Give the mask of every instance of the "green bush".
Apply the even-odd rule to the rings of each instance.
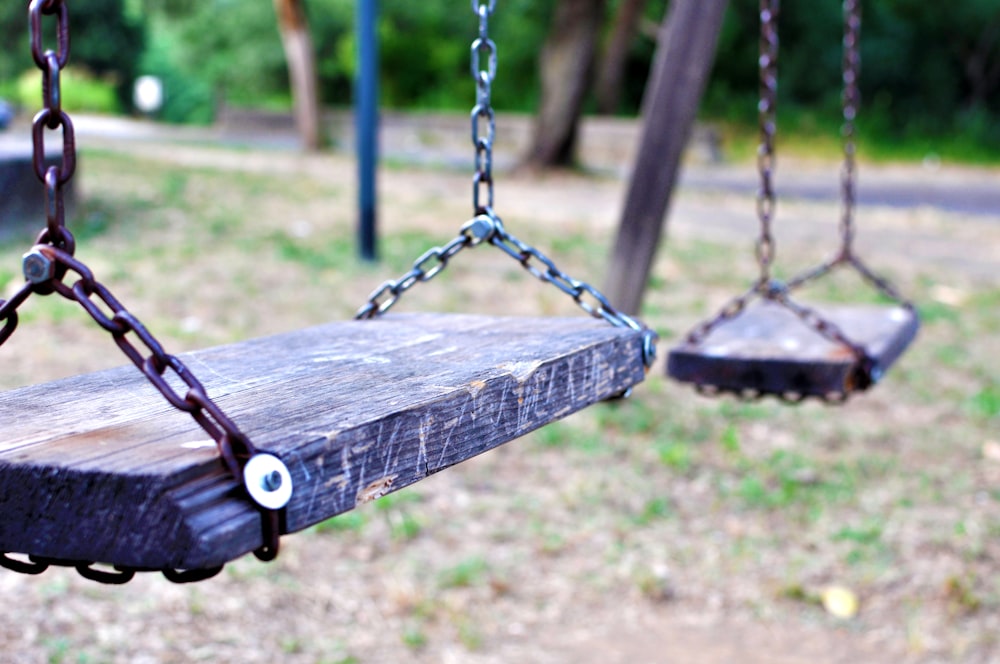
[[[71,112],[87,112],[109,114],[119,113],[121,109],[116,83],[113,79],[97,77],[84,68],[77,66],[70,66],[61,73],[62,103],[65,110]],[[33,112],[41,108],[42,102],[41,84],[42,74],[38,69],[31,69],[23,73],[17,80],[16,86],[12,91],[12,101],[29,112]]]

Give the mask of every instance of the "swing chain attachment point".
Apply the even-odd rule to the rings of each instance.
[[[912,312],[914,305],[903,298],[891,283],[868,268],[854,253],[856,191],[855,124],[859,104],[860,42],[861,17],[859,0],[843,0],[844,28],[842,70],[842,133],[844,160],[841,170],[841,190],[840,247],[832,259],[786,281],[772,279],[772,269],[776,254],[772,230],[776,209],[774,181],[778,90],[778,21],[781,0],[760,0],[759,77],[758,121],[760,138],[757,155],[759,185],[756,202],[759,232],[755,247],[759,276],[749,290],[731,300],[712,318],[697,325],[686,337],[686,344],[700,346],[714,330],[741,315],[755,298],[779,304],[796,315],[802,323],[827,340],[843,348],[855,358],[854,370],[843,392],[830,394],[820,398],[828,402],[844,401],[850,391],[866,389],[880,379],[885,370],[863,345],[851,339],[844,330],[817,310],[792,300],[791,293],[802,286],[823,276],[839,265],[849,265],[880,292]],[[736,390],[739,396],[760,397],[759,393]],[[728,390],[699,390],[714,393]]]
[[[627,328],[641,332],[643,336],[642,358],[645,368],[651,367],[656,357],[657,334],[633,318],[617,310],[598,289],[586,282],[573,278],[558,268],[554,262],[539,250],[525,243],[507,231],[498,217],[491,213],[479,215],[463,225],[459,234],[446,245],[428,250],[413,263],[412,268],[398,279],[386,281],[370,295],[367,301],[355,315],[355,319],[369,319],[377,317],[389,310],[405,292],[418,283],[429,281],[446,267],[449,260],[466,247],[473,247],[485,242],[489,242],[520,263],[525,270],[542,282],[550,283],[573,299],[577,305],[593,317],[604,320],[614,326]]]
[[[22,260],[25,283],[9,300],[0,300],[0,346],[13,334],[18,322],[17,308],[32,294],[47,295],[55,292],[81,305],[98,325],[110,333],[121,350],[173,407],[188,413],[216,441],[223,464],[262,513],[262,546],[253,552],[260,560],[270,560],[278,556],[283,509],[291,497],[293,485],[289,471],[275,455],[261,454],[208,394],[205,388],[177,356],[167,354],[157,338],[94,277],[87,265],[74,258],[75,239],[65,225],[64,185],[72,178],[77,164],[73,123],[61,106],[61,71],[69,60],[70,38],[68,0],[30,0],[29,12],[32,57],[42,72],[43,109],[35,115],[32,127],[34,172],[46,189],[46,225]],[[216,575],[223,566],[188,570],[166,569],[156,570],[117,566],[112,571],[96,568],[94,562],[65,560],[29,555],[27,561],[10,557],[9,552],[0,552],[0,567],[26,574],[39,574],[51,566],[73,567],[86,579],[117,585],[131,580],[137,571],[160,571],[169,580],[176,583],[198,582]],[[60,163],[46,166],[45,131],[62,130],[62,153]],[[56,16],[56,50],[44,48],[43,16]],[[187,387],[183,395],[172,386],[168,374]],[[148,356],[126,337],[133,333],[148,351]],[[80,277],[71,287],[62,281],[71,271]]]
[[[496,0],[472,0],[471,6],[479,21],[478,35],[471,44],[471,73],[476,85],[476,103],[471,112],[471,137],[475,152],[472,203],[474,217],[462,226],[458,235],[445,245],[428,250],[415,261],[409,271],[396,280],[386,281],[375,290],[355,315],[356,320],[374,318],[388,311],[407,290],[438,275],[453,257],[466,248],[489,242],[519,262],[525,270],[540,280],[551,284],[571,297],[584,311],[613,325],[641,332],[643,336],[642,357],[645,368],[650,368],[655,360],[657,336],[655,332],[631,317],[615,309],[604,295],[590,284],[573,278],[558,268],[554,262],[537,249],[510,234],[494,211],[493,148],[496,130],[495,113],[491,103],[491,87],[497,72],[497,48],[489,33],[489,20],[495,10]]]

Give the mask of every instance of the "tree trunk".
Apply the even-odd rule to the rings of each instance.
[[[639,147],[618,229],[604,292],[615,306],[633,315],[639,310],[661,234],[680,163],[713,62],[727,0],[673,0],[662,25],[653,69],[648,80],[643,105],[643,123]]]
[[[301,0],[273,0],[278,19],[278,23],[288,67],[296,124],[305,149],[311,151],[318,150],[321,145],[320,108],[314,49]]]
[[[985,26],[982,32],[969,52],[963,53],[963,61],[966,78],[970,87],[970,107],[984,106],[1000,81],[1000,57],[995,57],[998,53],[997,47],[1000,42],[1000,21]]]
[[[614,115],[620,108],[625,69],[630,48],[638,31],[639,21],[649,0],[622,0],[616,15],[611,36],[599,64],[595,88],[596,105],[598,113],[606,115]]]
[[[585,99],[591,83],[593,66],[604,12],[604,0],[558,0],[549,34],[541,54],[541,103],[535,123],[533,140],[525,161],[529,167],[542,168],[571,165],[574,159],[578,127]]]

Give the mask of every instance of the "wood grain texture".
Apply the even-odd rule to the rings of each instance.
[[[682,343],[670,351],[667,364],[668,375],[678,380],[727,391],[751,390],[764,394],[798,394],[810,396],[845,394],[868,387],[855,384],[857,360],[848,347],[826,339],[786,308],[774,303],[762,302],[751,307],[736,318],[717,327],[699,344]],[[883,373],[895,362],[915,337],[919,324],[916,316],[905,308],[896,306],[847,305],[814,307],[821,315],[841,328],[848,338],[864,347]]]
[[[285,514],[284,531],[294,532],[407,485],[637,384],[644,378],[640,334],[587,318],[505,318],[457,315],[419,314],[387,316],[377,320],[341,322],[180,356],[222,408],[259,449],[279,456],[290,469],[295,488]],[[137,370],[128,366],[0,394],[0,550],[152,568],[199,568],[220,564],[255,549],[261,544],[260,514],[221,465],[214,444],[189,416],[172,408]]]

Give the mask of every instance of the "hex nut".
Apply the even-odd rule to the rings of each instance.
[[[27,281],[37,285],[45,283],[53,278],[55,274],[55,263],[38,250],[33,250],[23,255],[22,266],[24,275]]]

